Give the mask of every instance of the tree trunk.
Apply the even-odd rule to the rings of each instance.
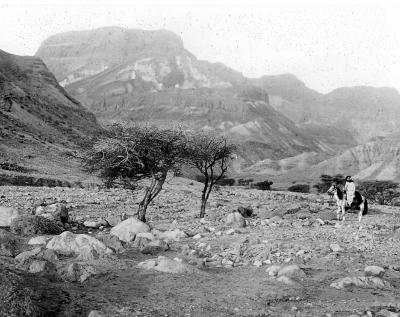
[[[201,203],[200,214],[200,218],[204,218],[205,214],[206,205],[207,201],[207,194],[206,196],[208,186],[208,182],[206,182],[205,181],[204,186],[202,193]]]

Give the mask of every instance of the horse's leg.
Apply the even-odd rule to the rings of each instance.
[[[344,223],[345,219],[345,208],[346,202],[343,198],[341,206],[342,216],[342,220]]]
[[[340,221],[341,205],[341,204],[339,200],[337,200],[337,207],[338,205],[337,212],[337,221]]]

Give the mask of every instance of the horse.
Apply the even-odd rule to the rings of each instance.
[[[367,214],[368,210],[368,202],[366,198],[359,193],[361,192],[356,191],[354,196],[353,201],[349,207],[348,202],[347,204],[346,195],[342,191],[337,184],[333,183],[326,193],[332,195],[335,200],[338,207],[337,212],[337,220],[340,220],[340,212],[342,215],[342,220],[345,221],[345,213],[346,209],[358,210],[358,219],[360,223],[363,215]]]

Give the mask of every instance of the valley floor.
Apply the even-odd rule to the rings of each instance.
[[[400,311],[400,210],[394,207],[372,205],[369,214],[365,216],[360,227],[355,214],[349,214],[344,224],[335,221],[335,208],[327,196],[321,195],[249,190],[232,187],[223,187],[212,194],[205,219],[197,218],[201,185],[186,179],[173,178],[148,210],[148,222],[151,227],[161,231],[179,228],[190,236],[170,243],[170,250],[154,255],[144,255],[136,248],[130,247],[124,252],[106,259],[94,260],[90,263],[102,272],[82,283],[60,283],[70,294],[70,301],[64,310],[64,316],[87,316],[91,310],[101,310],[108,316],[329,316],[396,316]],[[74,220],[101,219],[113,214],[133,213],[142,193],[116,189],[110,190],[32,187],[12,187],[2,186],[0,190],[0,205],[16,207],[29,212],[34,206],[46,201],[65,201]],[[193,267],[193,273],[179,274],[163,273],[136,267],[139,262],[159,256],[182,259]],[[330,286],[337,280],[347,277],[363,276],[365,267],[371,265],[383,267],[385,285],[371,283],[361,286],[348,285],[340,289]],[[247,227],[233,230],[226,223],[226,215],[240,206],[252,206],[255,215],[247,219]],[[279,279],[265,271],[273,265],[287,266],[296,263],[303,272],[288,279]],[[90,230],[92,235],[98,234],[97,230]]]

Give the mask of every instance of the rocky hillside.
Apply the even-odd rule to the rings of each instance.
[[[355,140],[359,143],[363,143],[374,137],[390,135],[400,128],[400,95],[394,88],[379,88],[363,86],[339,88],[327,94],[321,94],[309,88],[293,75],[287,74],[276,76],[266,76],[252,80],[252,83],[268,91],[270,95],[270,104],[302,127],[307,130],[316,125],[331,126],[333,130],[339,129],[349,134],[352,138],[347,138],[349,146]],[[341,138],[343,142],[346,138]]]
[[[104,123],[123,120],[128,121],[143,121],[162,124],[180,123],[194,128],[213,129],[220,133],[224,133],[243,144],[239,162],[236,166],[238,171],[265,158],[280,159],[290,156],[295,156],[305,152],[327,152],[335,150],[331,145],[309,136],[292,122],[270,106],[269,97],[265,90],[255,87],[241,74],[221,64],[213,64],[199,60],[184,48],[180,38],[167,30],[152,31],[132,30],[113,27],[81,32],[71,32],[55,35],[43,42],[36,55],[42,58],[69,92],[95,114]]]
[[[29,166],[35,169],[42,169],[46,166],[61,166],[54,162],[58,160],[61,165],[68,166],[70,159],[59,157],[59,153],[72,150],[89,136],[99,131],[99,127],[93,114],[89,113],[82,105],[68,94],[58,83],[54,76],[40,59],[36,57],[23,57],[10,54],[0,50],[0,158],[1,162],[11,162]]]

